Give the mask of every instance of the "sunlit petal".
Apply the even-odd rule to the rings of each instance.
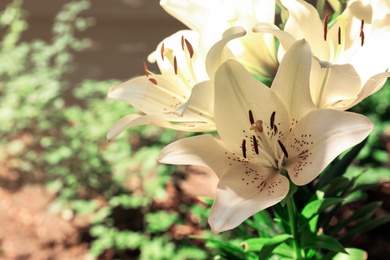
[[[310,94],[310,73],[312,58],[310,47],[305,40],[300,40],[291,46],[288,51],[284,56],[271,87],[274,92],[282,99],[290,114],[293,121],[298,120],[304,115],[315,108],[315,107]]]
[[[285,161],[285,166],[292,181],[298,185],[305,185],[315,179],[330,162],[345,150],[361,142],[369,135],[373,128],[373,124],[365,117],[361,115],[353,113],[328,109],[320,109],[311,112],[302,118],[290,134],[286,142],[286,146],[289,156]]]
[[[230,167],[242,164],[237,159],[237,157],[230,152],[221,141],[216,139],[210,135],[201,135],[199,136],[191,137],[179,140],[170,144],[163,149],[158,157],[158,161],[165,164],[186,165],[196,165],[211,168],[220,179]]]
[[[287,195],[289,188],[289,182],[286,177],[282,176],[277,169],[266,167],[260,167],[256,165],[248,164],[230,168],[221,179],[218,185],[216,196],[209,218],[209,223],[214,234],[234,228],[250,217],[254,214],[281,201]]]
[[[288,113],[283,103],[277,95],[270,89],[252,77],[242,64],[236,61],[227,61],[217,70],[215,81],[215,119],[218,132],[225,144],[234,152],[241,154],[241,146],[242,140],[247,138],[250,133],[251,125],[249,117],[249,110],[253,111],[254,120],[262,119],[269,127],[270,116],[276,111],[277,122],[286,123],[280,126],[280,131],[287,131],[290,120]],[[263,128],[266,129],[266,124]]]
[[[172,129],[183,131],[199,131],[203,132],[207,131],[211,131],[214,129],[214,125],[215,124],[203,121],[198,121],[192,122],[191,120],[187,121],[178,121],[179,123],[174,124],[169,121],[165,118],[159,115],[147,115],[131,114],[124,117],[119,120],[112,126],[108,132],[107,137],[108,140],[112,140],[116,138],[120,134],[127,129],[137,126],[144,125],[149,125],[162,127]],[[175,117],[179,119],[179,115]]]

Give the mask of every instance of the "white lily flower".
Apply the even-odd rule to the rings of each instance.
[[[246,36],[231,41],[228,45],[237,60],[244,64],[249,71],[253,74],[261,77],[274,78],[278,64],[274,39],[268,35],[260,35],[252,32],[252,27],[259,22],[263,22],[274,23],[275,15],[275,0],[244,0],[240,1],[230,0],[217,0],[209,1],[187,0],[161,0],[160,4],[167,12],[190,28],[200,34],[200,41],[206,46],[210,47],[220,39],[223,32],[231,27],[241,26],[248,32]]]
[[[198,34],[190,30],[180,31],[167,38],[158,45],[155,58],[162,74],[151,74],[145,66],[145,76],[137,77],[113,87],[109,90],[108,97],[112,99],[126,101],[145,114],[131,114],[124,117],[112,126],[107,135],[108,140],[112,140],[125,130],[131,127],[142,125],[154,125],[184,131],[215,131],[214,110],[214,87],[208,75],[213,79],[216,70],[222,62],[234,55],[225,47],[226,43],[235,38],[245,35],[245,30],[240,27],[234,27],[226,31],[220,40],[210,50],[198,45]]]
[[[328,30],[328,17],[322,22],[316,9],[311,5],[302,0],[280,0],[290,13],[283,32],[260,23],[255,27],[255,31],[272,33],[279,39],[283,48],[280,48],[279,56],[297,40],[305,38],[312,47],[313,55],[320,61],[313,61],[311,80],[311,92],[313,100],[318,108],[329,108],[345,110],[355,105],[368,96],[376,92],[384,85],[386,78],[390,76],[390,72],[386,72],[390,66],[390,52],[388,48],[390,44],[390,12],[384,15],[378,11],[379,7],[372,5],[363,5],[363,1],[355,1],[349,5],[345,11],[337,18],[335,23]],[[383,2],[379,0],[371,3]]]
[[[311,59],[311,52],[307,43],[303,40],[291,46],[283,58],[271,88],[269,88],[253,78],[243,65],[236,61],[230,60],[221,65],[215,76],[215,117],[217,129],[221,141],[209,135],[201,135],[176,141],[164,148],[157,160],[162,163],[181,165],[189,164],[209,167],[217,174],[219,181],[214,202],[209,219],[209,223],[214,233],[220,232],[234,228],[254,214],[281,201],[287,195],[289,188],[289,179],[281,173],[286,169],[291,180],[297,185],[304,185],[310,182],[337,156],[345,150],[359,143],[371,132],[373,125],[368,119],[361,115],[348,112],[326,109],[316,109],[310,97],[309,86]]]

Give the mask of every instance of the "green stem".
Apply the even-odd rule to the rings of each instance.
[[[287,200],[287,204],[289,223],[291,231],[291,235],[293,236],[292,242],[292,246],[296,254],[296,259],[300,260],[301,259],[301,254],[298,241],[297,233],[296,220],[295,221],[296,210],[295,205],[293,200],[293,196],[289,196],[291,197]]]

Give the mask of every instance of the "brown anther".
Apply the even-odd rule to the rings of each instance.
[[[279,145],[283,152],[286,158],[288,158],[288,153],[285,147],[280,140],[277,140]]]
[[[252,111],[250,109],[249,112],[249,116],[250,124],[253,125],[255,123]]]
[[[175,55],[174,60],[174,65],[173,63],[174,67],[174,71],[177,76],[178,67],[177,69],[177,60]]]
[[[278,132],[278,129],[276,125],[274,125],[274,128],[273,128],[275,136]]]
[[[190,55],[190,58],[192,58],[194,54],[194,50],[193,47],[187,39],[185,39],[185,42]]]
[[[339,26],[338,31],[338,43],[340,46],[341,42],[341,29]]]
[[[360,31],[361,45],[362,46],[364,45],[364,41],[365,37],[363,29],[364,29],[364,20],[362,20],[361,23]]]
[[[252,138],[253,142],[253,146],[256,154],[259,154],[258,145],[256,137],[253,135]]]
[[[149,77],[149,74],[146,62],[144,60],[143,62],[143,69],[146,76],[147,77]]]
[[[160,51],[161,57],[163,61],[164,59],[164,49],[165,51],[164,43],[162,43]]]
[[[270,126],[272,130],[274,127],[275,116],[276,112],[274,110],[272,114],[271,113],[270,122]]]
[[[184,50],[184,49],[185,45],[184,47],[185,39],[183,35],[182,34],[181,41],[181,45],[183,52]]]
[[[261,120],[257,120],[256,122],[251,125],[251,130],[254,130],[260,132],[260,133],[263,132],[263,121]]]
[[[244,158],[246,158],[246,139],[243,139],[241,149],[242,147],[242,153]]]
[[[158,84],[156,79],[152,78],[149,78],[149,81],[155,85],[157,85]]]
[[[325,42],[327,40],[328,24],[329,19],[330,15],[328,14],[326,14],[324,18],[324,38]]]

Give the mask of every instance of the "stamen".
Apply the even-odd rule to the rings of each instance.
[[[252,136],[253,142],[253,146],[256,154],[259,154],[258,145],[257,141],[255,136],[254,135]]]
[[[249,118],[251,125],[253,125],[255,121],[254,120],[253,114],[251,110],[249,110]]]
[[[243,139],[241,148],[242,148],[243,157],[246,158],[246,139]]]
[[[173,63],[174,67],[174,71],[177,76],[177,71],[178,73],[177,68],[178,70],[177,65],[177,60],[175,55],[174,58],[174,65]]]
[[[162,60],[164,60],[164,51],[165,49],[164,44],[163,42],[160,50],[160,52]]]
[[[286,149],[280,140],[277,140],[279,145],[283,152],[286,158],[288,158],[288,153]]]
[[[185,42],[190,55],[190,58],[192,58],[194,54],[194,50],[192,46],[188,40],[186,39],[185,38]]]
[[[183,52],[184,50],[184,37],[182,34],[181,41],[181,45]]]
[[[274,110],[270,118],[270,126],[272,130],[274,127],[275,116],[276,112]]]
[[[338,31],[338,44],[341,45],[341,29],[339,26]]]
[[[152,78],[149,78],[149,81],[155,85],[157,85],[158,84],[156,79]]]
[[[364,20],[362,20],[361,23],[360,32],[361,42],[361,46],[365,45],[364,44],[364,41],[365,37],[363,29],[364,29]]]
[[[147,77],[149,77],[149,74],[146,62],[144,60],[143,62],[143,69],[146,76]]]
[[[274,128],[273,128],[275,136],[278,132],[278,129],[276,125],[274,125]]]
[[[263,121],[261,120],[257,120],[256,122],[251,125],[251,130],[254,130],[260,132],[260,133],[263,132]]]
[[[329,19],[330,15],[328,14],[326,14],[324,18],[324,38],[325,42],[327,40],[328,24]]]

